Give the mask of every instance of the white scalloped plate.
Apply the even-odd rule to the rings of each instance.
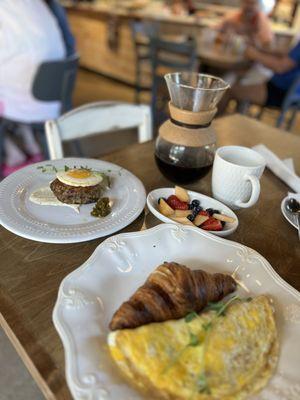
[[[194,269],[201,268],[210,272],[222,272],[232,274],[241,284],[239,291],[242,296],[265,294],[269,296],[273,302],[281,345],[281,352],[277,372],[263,392],[256,396],[254,400],[300,400],[300,384],[299,380],[300,362],[299,342],[300,332],[300,294],[280,278],[265,259],[255,251],[242,245],[215,236],[201,230],[172,224],[163,224],[151,229],[139,232],[120,234],[105,240],[85,263],[66,277],[61,284],[53,315],[54,323],[64,345],[65,353],[67,382],[74,398],[78,400],[139,400],[143,398],[121,378],[107,351],[106,341],[108,332],[108,324],[115,310],[141,285],[156,266],[165,261],[177,261]]]
[[[114,164],[100,160],[79,158],[64,158],[66,159],[48,161],[31,165],[20,170],[9,176],[0,183],[0,223],[7,229],[20,236],[36,241],[52,243],[73,243],[86,241],[112,234],[124,228],[136,219],[145,207],[146,195],[144,187],[140,180],[128,171]],[[70,167],[83,165],[96,170],[107,173],[111,177],[112,185],[104,194],[114,200],[112,213],[104,218],[94,218],[90,214],[94,204],[81,206],[79,215],[70,207],[43,206],[32,203],[29,199],[30,194],[39,187],[45,186],[55,178],[55,173],[43,173],[38,167],[49,163],[57,168],[62,168],[66,165]]]

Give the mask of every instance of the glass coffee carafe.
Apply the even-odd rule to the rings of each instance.
[[[163,175],[170,180],[177,183],[189,183],[198,180],[206,175],[209,171],[213,163],[216,143],[216,136],[211,123],[217,111],[217,105],[228,88],[228,84],[220,78],[208,75],[188,72],[182,72],[178,73],[171,73],[164,76],[166,80],[171,100],[169,104],[170,115],[170,119],[161,125],[159,129],[159,135],[156,142],[155,157],[158,166]]]

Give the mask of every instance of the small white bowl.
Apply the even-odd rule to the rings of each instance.
[[[233,233],[237,229],[238,225],[238,219],[236,215],[232,210],[222,203],[208,196],[192,191],[188,191],[189,196],[191,201],[195,199],[200,200],[200,206],[204,209],[211,208],[219,210],[221,213],[234,218],[236,220],[232,223],[226,223],[222,231],[206,231],[218,236],[225,237]],[[175,188],[159,188],[161,189],[156,189],[150,192],[147,197],[147,205],[152,214],[160,220],[167,223],[171,223],[180,224],[176,222],[160,213],[158,209],[158,199],[162,197],[167,198],[171,195],[175,194]],[[198,228],[195,226],[196,229],[202,229]]]

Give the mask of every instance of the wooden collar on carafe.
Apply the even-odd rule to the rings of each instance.
[[[217,111],[217,108],[207,111],[202,111],[194,112],[180,109],[175,106],[169,101],[169,109],[172,122],[179,125],[184,127],[193,129],[204,128],[209,126]]]

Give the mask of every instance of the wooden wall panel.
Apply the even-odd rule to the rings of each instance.
[[[131,32],[128,19],[120,19],[117,24],[119,33],[118,45],[116,49],[109,48],[108,39],[109,19],[98,19],[90,18],[84,15],[73,14],[69,10],[69,19],[72,30],[76,38],[77,42],[78,51],[80,55],[80,64],[85,67],[131,84],[135,84],[135,52],[133,43],[131,37]],[[145,68],[145,73],[149,78],[150,68]]]

